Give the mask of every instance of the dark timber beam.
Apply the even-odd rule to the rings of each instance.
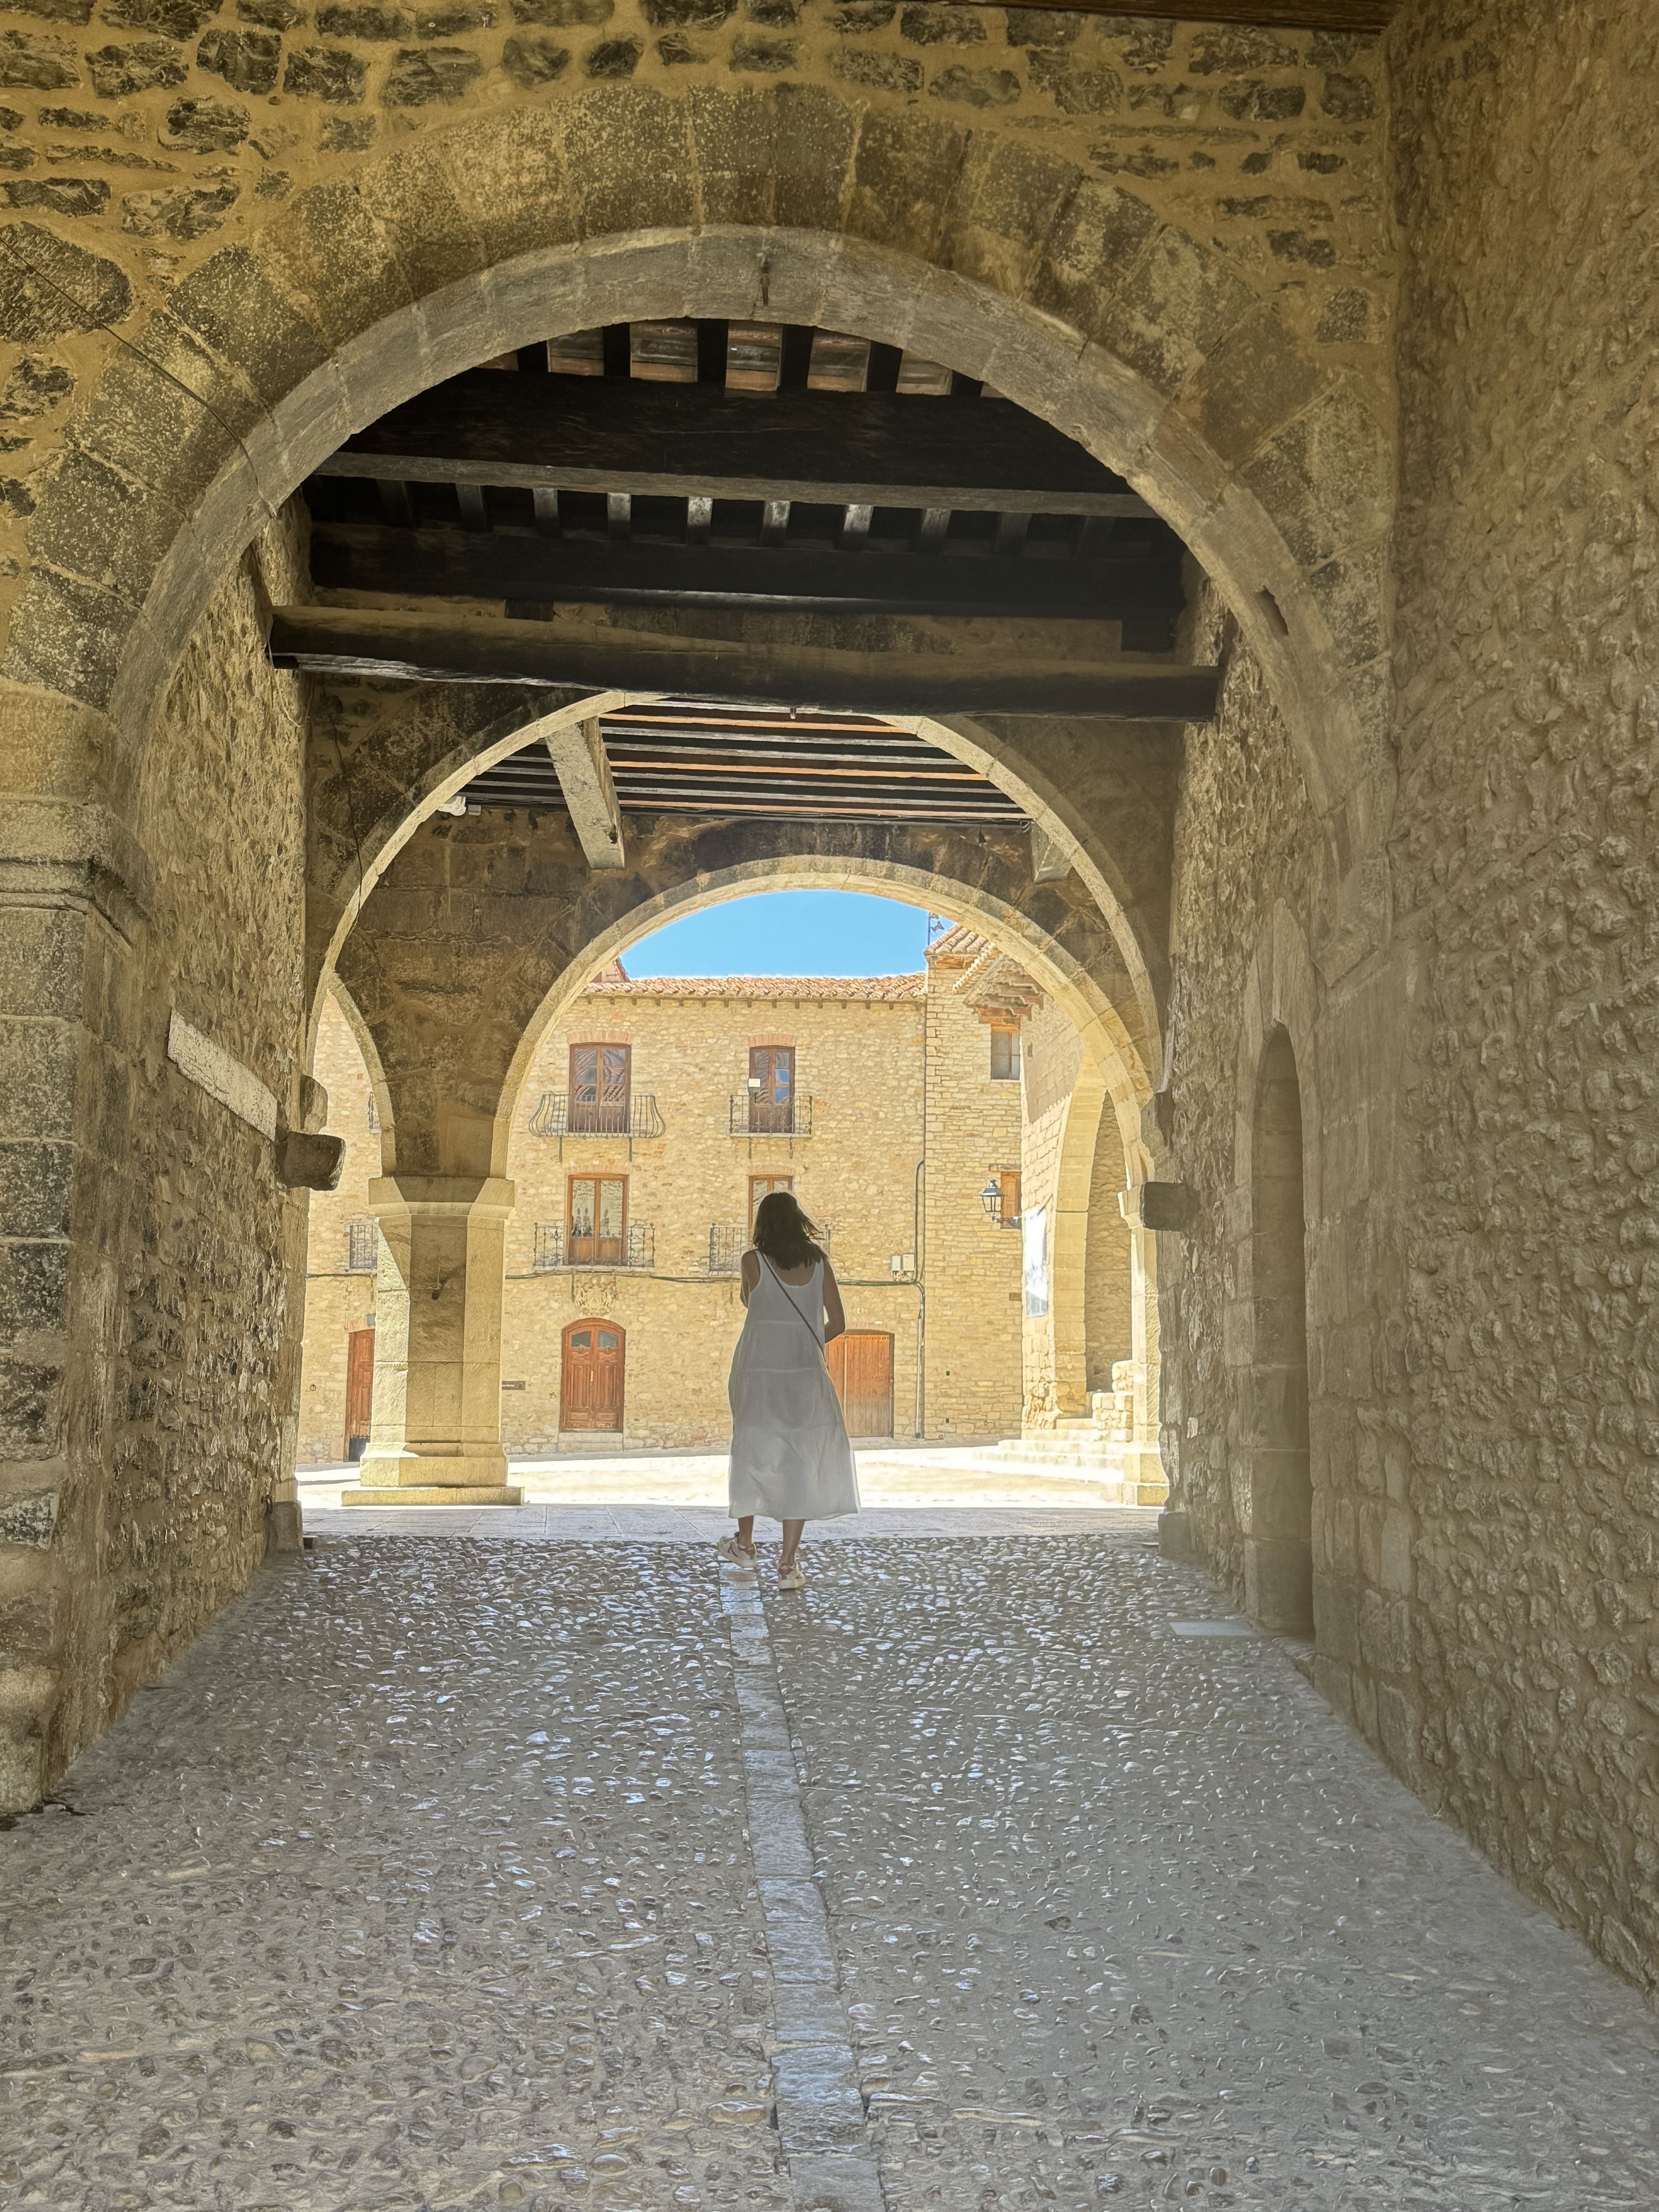
[[[1018,627],[964,621],[958,644],[949,653],[882,653],[616,631],[605,637],[563,635],[561,624],[484,618],[437,623],[420,614],[295,605],[275,611],[268,649],[276,666],[395,679],[539,684],[939,717],[977,712],[1016,716],[1090,716],[1142,720],[1206,721],[1214,714],[1219,670],[1077,654],[1053,659],[1031,654]]]
[[[854,394],[799,388],[757,396],[707,384],[672,386],[626,378],[527,377],[476,369],[427,392],[372,424],[319,467],[318,475],[737,500],[787,499],[805,503],[1145,517],[1152,510],[1075,442],[1008,401],[968,404],[881,392]]]
[[[952,556],[866,550],[860,555],[797,546],[752,549],[542,537],[529,532],[319,523],[313,527],[312,577],[322,587],[410,597],[601,604],[696,605],[921,615],[1010,615],[1099,620],[1157,609],[1176,613],[1184,603],[1177,542],[1109,544],[1095,558],[1049,560],[997,558],[989,552]]]

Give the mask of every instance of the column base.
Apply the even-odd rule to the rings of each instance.
[[[1122,1481],[1124,1502],[1143,1506],[1164,1505],[1169,1496],[1169,1486],[1157,1445],[1131,1445],[1126,1449]]]
[[[493,1506],[518,1506],[523,1504],[523,1489],[515,1486],[403,1484],[393,1486],[361,1486],[343,1490],[340,1502],[343,1507],[395,1507],[420,1505]]]
[[[376,1450],[372,1443],[361,1464],[359,1486],[344,1491],[341,1503],[351,1506],[413,1504],[518,1505],[523,1503],[522,1489],[507,1483],[507,1461],[499,1448],[470,1451],[427,1451],[395,1447]]]

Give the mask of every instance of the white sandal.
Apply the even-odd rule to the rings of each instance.
[[[806,1588],[806,1577],[798,1564],[791,1566],[787,1571],[780,1571],[777,1579],[777,1586],[781,1590],[797,1591]]]
[[[738,1544],[734,1537],[727,1536],[720,1540],[716,1546],[717,1556],[727,1564],[744,1571],[753,1571],[757,1565],[757,1553],[754,1548],[745,1549]]]

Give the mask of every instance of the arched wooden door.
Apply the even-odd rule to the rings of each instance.
[[[883,1437],[893,1436],[893,1337],[886,1332],[848,1331],[826,1346],[826,1364],[841,1401],[848,1433],[855,1437]]]
[[[625,1332],[610,1322],[591,1319],[573,1322],[563,1331],[560,1429],[563,1431],[621,1432],[623,1424],[625,1366]]]

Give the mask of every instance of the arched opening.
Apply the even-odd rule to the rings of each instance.
[[[398,1104],[411,1062],[426,1085],[435,1061],[408,1033],[409,1000],[398,991],[367,1015],[389,1075],[388,1157],[376,1209],[389,1212],[386,1319],[377,1339],[383,1405],[419,1398],[400,1328],[451,1313],[448,1349],[432,1344],[433,1389],[501,1413],[498,1459],[422,1470],[425,1449],[390,1435],[375,1445],[356,1505],[456,1480],[500,1491],[554,1457],[583,1454],[591,1422],[572,1392],[559,1346],[573,1316],[606,1315],[632,1338],[625,1423],[605,1430],[619,1449],[709,1451],[723,1445],[725,1341],[742,1324],[733,1285],[757,1188],[784,1176],[817,1218],[829,1218],[852,1330],[881,1340],[881,1374],[854,1374],[861,1416],[902,1441],[976,1449],[1054,1428],[1058,1374],[1080,1450],[1054,1479],[1090,1482],[1110,1502],[1153,1504],[1152,1388],[1131,1394],[1123,1435],[1086,1390],[1084,1261],[1094,1180],[1108,1195],[1103,1241],[1121,1227],[1116,1194],[1149,1171],[1137,1133],[1146,1077],[1114,1037],[1110,1000],[1079,955],[1105,938],[1060,939],[995,893],[994,846],[931,844],[914,857],[963,868],[955,877],[848,854],[790,852],[799,833],[783,833],[777,856],[705,872],[695,843],[678,855],[678,878],[582,945],[508,1043],[488,1158],[495,1177],[469,1201],[500,1212],[496,1247],[482,1241],[462,1307],[452,1307],[454,1224],[438,1218],[445,1261],[425,1297],[402,1272],[422,1263],[395,1242],[408,1213],[453,1203],[460,1187],[399,1166]],[[667,985],[632,985],[619,960],[665,925],[768,893],[817,893],[855,890],[920,912],[932,914],[957,924],[927,946],[925,972],[880,979],[862,1039],[820,1034],[832,1009],[808,985],[805,1006],[761,1005],[738,980],[702,979],[678,1008]],[[432,834],[498,850],[526,828],[505,805]],[[1048,1214],[1040,1297],[1032,1295],[1020,1190]],[[370,902],[362,976],[381,988]],[[546,857],[564,831],[550,819],[529,835]],[[464,1079],[480,1073],[478,1034],[468,1030]],[[1146,1336],[1146,1321],[1120,1328],[1119,1353]],[[343,1036],[343,1024],[327,1013],[319,1034]],[[731,1000],[711,1027],[710,997]]]
[[[1244,1549],[1247,1606],[1253,1617],[1272,1631],[1301,1638],[1313,1635],[1313,1501],[1310,1436],[1304,1139],[1301,1085],[1288,1031],[1279,1025],[1271,1032],[1262,1056],[1255,1097],[1251,1162],[1250,1318],[1252,1346],[1242,1439],[1248,1462],[1248,1504]]]

